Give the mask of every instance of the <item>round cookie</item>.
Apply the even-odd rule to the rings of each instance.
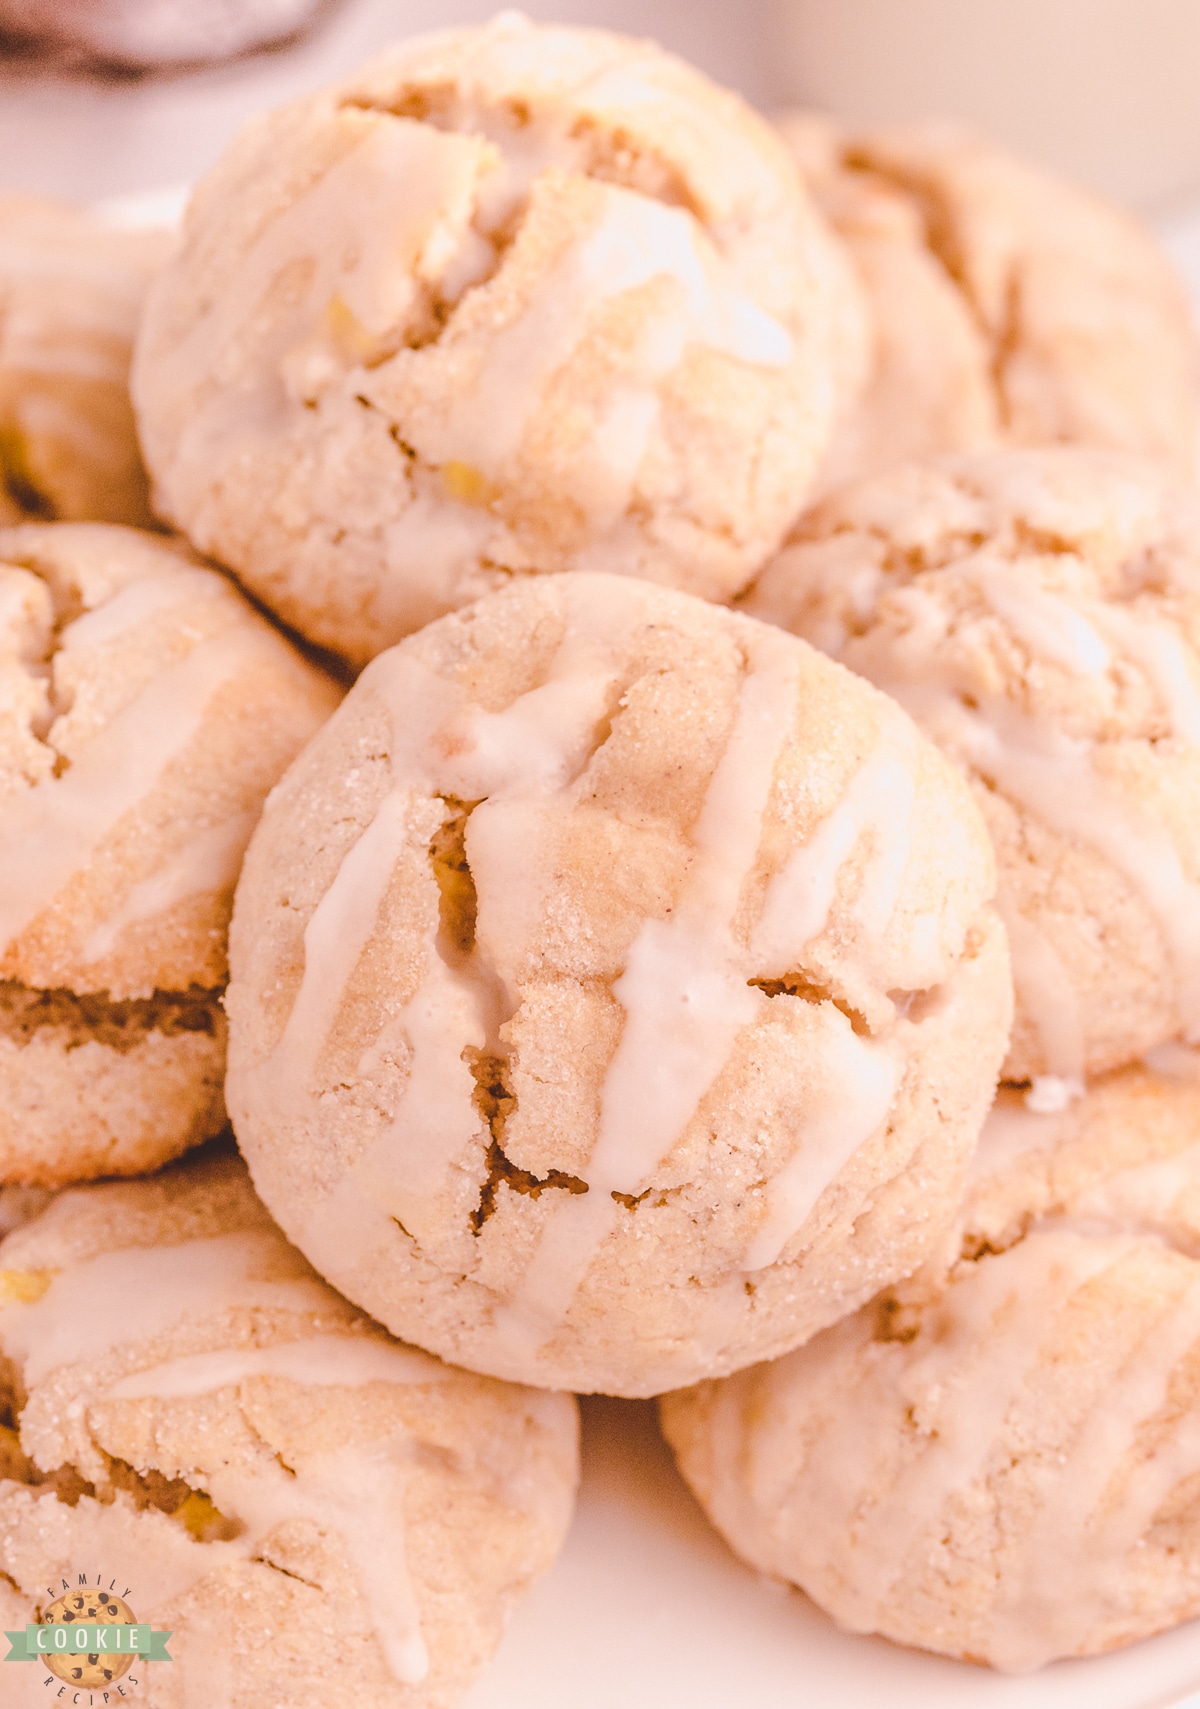
[[[268,790],[336,703],[338,690],[260,617],[228,580],[164,538],[107,525],[51,524],[0,530],[0,1180],[44,1185],[153,1168],[221,1127],[227,922],[240,859]]]
[[[1200,1613],[1200,1442],[1194,1425],[1200,1397],[1200,1077],[1172,1081],[1139,1068],[1116,1073],[1056,1116],[1031,1114],[1015,1092],[1002,1093],[982,1137],[962,1217],[961,1254],[946,1276],[892,1292],[779,1362],[663,1399],[662,1420],[685,1476],[730,1544],[758,1569],[797,1584],[844,1627],[1015,1672],[1128,1644]]]
[[[421,625],[522,573],[579,568],[640,576],[718,600],[734,594],[781,538],[824,450],[861,329],[847,263],[802,190],[779,137],[737,99],[654,46],[600,31],[540,27],[507,13],[486,27],[427,36],[394,48],[347,81],[251,125],[194,195],[180,252],[155,285],[139,337],[133,389],[159,508],[300,632],[360,663]]]
[[[889,700],[781,632],[646,582],[583,574],[526,579],[440,621],[371,663],[338,713],[275,791],[246,858],[231,933],[229,1110],[260,1192],[289,1235],[332,1282],[397,1333],[470,1368],[551,1387],[646,1395],[795,1345],[921,1261],[951,1210],[1007,1038],[1010,998],[1005,947],[991,908],[991,852],[962,782]]]
[[[142,1181],[72,1189],[0,1247],[0,1347],[8,1363],[7,1463],[0,1478],[0,1574],[27,1602],[20,1624],[49,1615],[47,1590],[114,1588],[142,1623],[170,1631],[171,1664],[136,1662],[124,1685],[145,1709],[178,1709],[197,1702],[269,1703],[276,1709],[439,1709],[456,1701],[498,1642],[511,1602],[556,1556],[571,1516],[578,1467],[575,1402],[468,1375],[395,1343],[322,1283],[271,1224],[234,1155],[209,1154]]]
[[[1189,482],[1196,476],[1198,415],[1196,342],[1185,288],[1151,235],[1124,212],[955,126],[929,125],[866,133],[847,132],[813,113],[785,114],[780,128],[812,193],[851,253],[868,303],[875,350],[858,407],[846,416],[823,466],[819,483],[826,489],[913,457],[980,448],[999,441],[1022,446],[1076,441],[1155,458]]]
[[[1046,1074],[1072,1080],[1108,1070],[1177,1035],[1200,1038],[1200,517],[1155,467],[1094,450],[1056,449],[983,453],[907,465],[831,496],[811,513],[750,593],[745,608],[807,638],[902,701],[928,735],[967,771],[997,850],[1000,904],[1012,945],[1018,1011],[1004,1077],[1019,1081]]]
[[[25,519],[92,520],[139,525],[150,524],[147,482],[138,447],[129,386],[133,340],[150,279],[165,262],[174,241],[167,232],[118,230],[67,204],[11,195],[0,196],[0,524]]]

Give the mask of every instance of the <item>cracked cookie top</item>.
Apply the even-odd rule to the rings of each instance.
[[[746,609],[804,636],[897,698],[970,779],[997,849],[1000,903],[1013,947],[1017,1013],[1005,1077],[1018,1081],[1047,1074],[1074,1081],[1119,1066],[1172,1037],[1200,1038],[1200,514],[1191,495],[1174,491],[1160,468],[1112,453],[1064,447],[1035,451],[995,451],[909,464],[834,494],[812,512],[748,595]]]
[[[555,1387],[647,1394],[791,1346],[921,1260],[951,1206],[1007,1037],[1009,994],[1004,947],[990,908],[991,852],[962,782],[893,703],[791,636],[688,597],[629,579],[582,574],[525,580],[429,627],[371,663],[339,712],[275,791],[247,857],[231,935],[229,1108],[261,1193],[317,1269],[396,1332],[472,1368]]]
[[[225,927],[240,859],[268,788],[337,702],[336,686],[290,647],[225,578],[167,539],[109,525],[32,524],[0,531],[0,982],[17,991],[104,994],[116,1002],[224,983]]]
[[[1017,1093],[1004,1092],[984,1128],[961,1215],[958,1254],[948,1270],[886,1295],[784,1360],[664,1400],[663,1421],[685,1474],[731,1545],[761,1570],[797,1583],[844,1627],[1012,1671],[1026,1671],[1058,1658],[1100,1653],[1194,1617],[1200,1604],[1200,1534],[1195,1523],[1200,1457],[1194,1421],[1200,1392],[1200,1061],[1178,1048],[1162,1057],[1170,1077],[1140,1067],[1113,1074],[1056,1114],[1034,1114]]]
[[[1198,444],[1197,349],[1186,289],[1152,236],[1125,212],[954,125],[932,124],[864,132],[846,131],[815,113],[785,114],[780,127],[808,186],[852,255],[867,300],[872,349],[866,385],[857,407],[847,413],[820,475],[823,488],[858,479],[910,457],[1008,444],[1082,443],[1155,458],[1188,482],[1195,478]]]
[[[19,196],[0,196],[0,520],[92,520],[148,526],[150,519],[147,482],[138,447],[128,382],[133,340],[149,281],[166,260],[173,242],[168,232],[112,230],[85,212],[68,205]]]
[[[180,253],[154,290],[140,336],[134,389],[158,506],[299,630],[359,663],[422,624],[521,573],[580,567],[637,575],[718,599],[735,593],[793,517],[824,445],[861,336],[853,280],[772,129],[737,99],[652,45],[597,31],[539,27],[508,14],[487,26],[402,43],[338,86],[255,122],[195,192]]]
[[[511,1600],[555,1557],[571,1514],[577,1470],[575,1402],[474,1377],[396,1343],[324,1285],[265,1215],[236,1156],[211,1152],[147,1180],[66,1191],[0,1246],[0,1577],[24,1602],[26,1620],[45,1615],[46,1586],[98,1566],[120,1577],[139,1620],[172,1630],[172,1677],[189,1700],[237,1677],[238,1690],[286,1709],[367,1703],[373,1709],[421,1709],[454,1701],[498,1641]],[[328,1676],[328,1631],[338,1636],[337,1672]],[[262,1643],[263,1629],[287,1633],[286,1646]]]

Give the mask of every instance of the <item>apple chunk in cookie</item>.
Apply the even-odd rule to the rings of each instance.
[[[339,85],[254,123],[200,186],[187,215],[181,251],[156,284],[140,334],[134,381],[141,431],[160,509],[300,632],[358,662],[519,573],[580,568],[636,575],[716,599],[732,596],[779,541],[826,445],[860,332],[856,289],[841,251],[803,191],[778,135],[739,100],[653,45],[599,31],[538,27],[507,13],[485,28],[453,31],[400,44]]]
[[[797,1584],[845,1628],[1015,1672],[1132,1643],[1200,1613],[1200,1435],[1200,1085],[1134,1068],[1114,1073],[1058,1115],[1033,1115],[1014,1091],[1003,1092],[986,1126],[972,1170],[951,1266],[884,1295],[785,1359],[664,1398],[661,1416],[684,1475],[731,1547],[762,1571]]]
[[[515,1598],[555,1559],[573,1512],[578,1457],[575,1401],[459,1372],[391,1339],[322,1282],[271,1223],[234,1154],[207,1152],[147,1179],[71,1188],[0,1246],[0,1587],[26,1606],[9,1624],[28,1624],[58,1581],[94,1587],[97,1570],[113,1577],[138,1622],[171,1632],[170,1665],[154,1661],[128,1695],[162,1709],[196,1703],[267,1703],[285,1709],[450,1709],[495,1647]],[[104,1687],[102,1655],[80,1654],[78,1683]]]
[[[402,1336],[470,1368],[551,1387],[646,1395],[792,1347],[922,1260],[952,1209],[1007,1039],[1011,997],[1004,938],[989,904],[994,872],[985,832],[961,779],[892,702],[792,637],[712,605],[632,579],[580,574],[526,579],[430,626],[377,659],[274,793],[247,856],[231,932],[229,1109],[259,1190],[290,1236],[329,1280]]]
[[[269,788],[337,703],[338,689],[253,610],[228,579],[161,537],[105,524],[32,524],[0,532],[0,1181],[46,1185],[155,1167],[222,1126],[227,921],[242,854]]]
[[[805,637],[894,696],[968,776],[993,838],[999,870],[998,899],[1011,940],[1018,1009],[1004,1078],[1020,1081],[1047,1075],[1075,1081],[1116,1067],[1175,1037],[1200,1038],[1200,515],[1191,496],[1175,492],[1157,467],[1111,453],[1066,447],[1036,451],[1002,451],[910,464],[835,494],[811,513],[750,592],[745,608]]]

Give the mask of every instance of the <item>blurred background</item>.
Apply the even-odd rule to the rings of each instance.
[[[966,118],[999,138],[1163,221],[1200,199],[1200,0],[529,0],[523,9],[532,17],[594,23],[655,37],[764,107],[804,101],[861,122],[938,115]],[[190,180],[211,162],[247,115],[337,75],[393,36],[489,17],[495,0],[0,0],[0,186],[95,199],[158,190]],[[208,66],[198,63],[210,52],[233,56]]]

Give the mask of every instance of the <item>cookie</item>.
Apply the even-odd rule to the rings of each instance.
[[[701,601],[630,579],[581,574],[525,580],[441,621],[377,659],[275,792],[246,859],[231,932],[229,1110],[260,1193],[318,1270],[395,1332],[467,1367],[551,1387],[645,1395],[791,1347],[921,1260],[953,1202],[1005,1045],[1010,1003],[1005,947],[988,903],[994,877],[986,837],[961,781],[891,702],[791,637]]]
[[[601,31],[541,27],[508,13],[487,25],[404,42],[339,85],[254,123],[201,185],[188,211],[181,251],[153,289],[139,339],[133,386],[159,509],[299,631],[357,663],[517,574],[578,568],[640,576],[714,599],[733,595],[779,541],[828,441],[858,329],[846,260],[802,191],[779,137],[736,98],[654,46]]]
[[[255,612],[227,579],[162,537],[108,525],[46,524],[0,530],[0,1181],[43,1185],[152,1168],[221,1127],[227,922],[240,859],[268,790],[336,703],[338,690]]]
[[[1197,451],[1196,344],[1185,287],[1149,233],[1123,211],[955,126],[929,125],[863,133],[846,131],[812,113],[786,114],[780,126],[806,182],[854,259],[869,306],[875,349],[863,395],[844,421],[822,469],[826,489],[910,458],[1008,444],[1083,443],[1155,458],[1185,480],[1195,479]]]
[[[157,0],[149,7],[132,0],[0,0],[0,30],[61,50],[68,57],[139,70],[192,62],[223,59],[286,41],[309,24],[322,7],[322,0],[183,0]]]
[[[8,1424],[0,1433],[8,1457],[0,1483],[0,1574],[26,1604],[11,1625],[52,1620],[65,1581],[66,1617],[87,1618],[86,1598],[113,1592],[141,1623],[170,1631],[170,1663],[135,1661],[124,1686],[147,1709],[175,1709],[194,1702],[269,1702],[277,1709],[442,1709],[456,1701],[497,1643],[512,1601],[556,1556],[571,1516],[577,1472],[576,1403],[459,1372],[393,1341],[322,1283],[268,1219],[235,1155],[205,1154],[149,1179],[71,1189],[0,1247],[0,1345],[6,1360]],[[78,1688],[127,1657],[55,1657]]]
[[[167,232],[113,230],[78,208],[45,200],[0,195],[0,523],[32,518],[150,525],[148,486],[138,447],[128,386],[134,335],[150,279],[165,262],[173,241]]]
[[[1073,1080],[1114,1068],[1172,1037],[1200,1038],[1200,522],[1193,502],[1174,493],[1157,467],[1098,451],[1065,448],[982,453],[907,465],[831,496],[812,513],[751,592],[746,609],[802,635],[898,698],[944,751],[967,771],[997,851],[1000,902],[1012,943],[1018,1009],[1004,1077],[1019,1081],[1047,1074]]]
[[[1059,1658],[1099,1653],[1150,1635],[1200,1613],[1200,1442],[1194,1425],[1200,1390],[1200,1078],[1173,1081],[1138,1067],[1117,1073],[1055,1116],[1030,1114],[1019,1094],[1004,1092],[984,1131],[962,1219],[961,1255],[943,1281],[887,1295],[778,1363],[663,1399],[662,1418],[684,1474],[732,1546],[758,1569],[797,1584],[844,1627],[1010,1671],[1025,1671]]]

